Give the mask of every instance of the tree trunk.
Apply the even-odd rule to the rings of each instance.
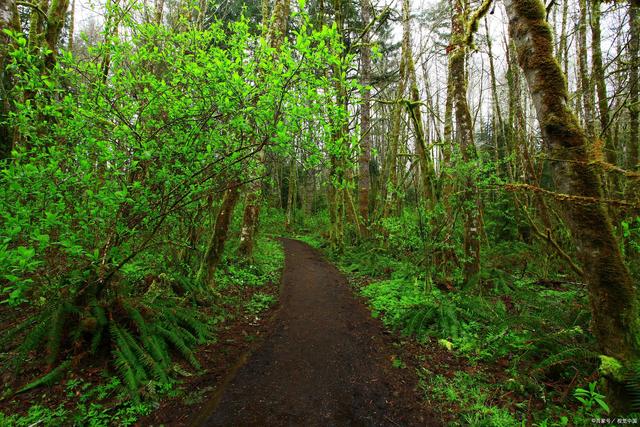
[[[561,31],[559,46],[558,51],[558,62],[563,68],[565,77],[568,73],[568,43],[567,32],[568,10],[569,0],[563,0],[562,18]]]
[[[407,81],[407,60],[410,48],[410,35],[407,27],[410,19],[408,10],[403,7],[403,34],[401,54],[399,69],[399,79],[396,94],[396,105],[394,105],[391,120],[391,130],[389,138],[390,139],[386,165],[387,176],[383,176],[383,194],[384,200],[383,217],[387,216],[393,211],[393,206],[398,194],[397,161],[402,123],[403,100],[405,93]]]
[[[593,80],[597,94],[598,102],[599,121],[600,125],[599,137],[604,139],[605,143],[605,150],[606,158],[608,162],[615,165],[617,161],[614,147],[612,146],[613,142],[608,129],[609,117],[610,117],[605,78],[603,64],[601,42],[601,26],[600,22],[601,10],[601,0],[592,0],[591,18],[592,40],[592,58]]]
[[[553,56],[551,29],[545,19],[545,6],[540,0],[504,0],[509,20],[509,32],[517,50],[518,61],[525,75],[536,111],[546,149],[550,158],[559,159],[552,164],[552,170],[560,191],[570,195],[591,198],[593,202],[581,203],[569,199],[562,212],[572,233],[579,259],[583,267],[585,280],[588,285],[592,314],[592,329],[604,354],[626,362],[636,361],[640,353],[638,338],[639,329],[636,291],[629,272],[625,265],[604,206],[598,201],[602,199],[599,176],[589,164],[587,147],[588,141],[574,114],[568,106],[569,97],[565,77]],[[621,386],[611,380],[610,395],[616,409],[621,409],[624,403]]]
[[[74,37],[75,23],[76,0],[73,0],[71,7],[70,22],[69,33],[68,37],[69,37],[67,49],[71,52],[73,51],[74,42],[73,37]]]
[[[54,64],[61,32],[65,22],[66,14],[69,4],[69,0],[52,0],[47,17],[47,22],[45,35],[45,39],[47,46],[51,52],[47,57],[45,61],[48,68],[52,68]]]
[[[212,288],[214,284],[214,274],[223,254],[229,227],[234,210],[239,198],[239,187],[237,183],[232,183],[229,188],[225,192],[220,210],[217,215],[213,233],[199,271],[198,277]]]
[[[297,187],[296,181],[297,175],[297,165],[294,153],[290,162],[288,182],[287,197],[287,201],[285,219],[285,229],[289,230],[291,228],[293,221],[295,198],[295,194]]]
[[[155,5],[155,9],[154,24],[158,26],[162,24],[163,18],[164,0],[156,0]]]
[[[452,19],[452,31],[451,52],[449,60],[449,73],[452,79],[452,88],[456,122],[456,136],[459,142],[463,161],[468,162],[475,158],[475,151],[473,127],[472,119],[467,100],[466,48],[465,31],[465,10],[469,9],[465,0],[455,0]],[[471,176],[467,176],[463,184],[464,222],[464,245],[465,261],[463,266],[465,282],[470,283],[476,278],[480,270],[480,207],[476,184]]]
[[[240,245],[238,249],[239,256],[249,260],[252,258],[255,241],[255,235],[258,229],[258,222],[260,210],[261,196],[261,181],[256,179],[251,184],[248,189],[248,193],[245,204],[241,234]],[[276,49],[281,45],[284,38],[289,15],[289,8],[290,0],[276,0],[271,18],[267,39],[271,46]],[[265,158],[264,148],[258,152],[258,168],[264,168]]]
[[[38,5],[40,12],[36,8],[32,8],[30,16],[29,27],[29,44],[32,49],[35,49],[41,45],[41,41],[44,34],[45,17],[40,11],[46,12],[49,8],[49,0],[41,0]]]
[[[369,219],[369,207],[370,177],[371,139],[371,96],[369,86],[371,83],[371,39],[369,25],[372,16],[370,0],[360,0],[362,24],[365,29],[362,39],[362,46],[360,50],[361,67],[360,71],[361,79],[361,84],[363,85],[360,118],[361,137],[360,140],[360,154],[358,164],[359,168],[358,191],[358,196],[359,213],[362,219],[363,232],[366,230]]]
[[[595,136],[594,119],[594,100],[593,87],[591,83],[590,71],[588,66],[587,41],[587,0],[579,0],[580,12],[578,31],[578,53],[577,57],[578,61],[580,89],[582,95],[583,117],[584,127],[588,137],[592,140]]]
[[[403,0],[403,7],[406,11],[404,14],[407,18],[404,31],[408,40],[406,56],[407,77],[409,80],[409,92],[410,100],[407,104],[411,121],[413,124],[416,141],[416,151],[420,168],[420,179],[418,183],[419,188],[417,190],[421,192],[429,205],[435,203],[434,173],[434,169],[426,139],[423,120],[422,116],[420,94],[417,79],[410,38],[411,29],[409,0]]]
[[[20,31],[20,24],[18,14],[17,6],[14,0],[3,0],[0,4],[0,89],[2,94],[0,108],[0,162],[10,157],[14,144],[14,130],[7,120],[12,107],[9,94],[13,86],[13,79],[6,67],[9,61],[9,51],[13,44],[10,37],[2,30]]]
[[[640,95],[639,74],[638,68],[640,67],[639,57],[640,45],[640,7],[636,2],[631,2],[629,9],[630,30],[629,53],[630,58],[629,77],[629,105],[630,129],[628,146],[627,167],[630,171],[635,171],[640,169],[639,158],[639,136]],[[634,190],[629,188],[633,192]]]

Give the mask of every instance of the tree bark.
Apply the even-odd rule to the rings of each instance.
[[[627,363],[637,360],[640,355],[638,311],[636,290],[629,272],[625,265],[604,206],[600,201],[602,197],[599,177],[596,171],[590,166],[587,147],[588,140],[576,117],[567,104],[569,98],[565,77],[552,52],[552,32],[545,18],[545,6],[540,0],[505,0],[511,38],[516,46],[518,61],[525,75],[537,114],[546,150],[553,159],[552,170],[560,191],[564,193],[593,199],[593,203],[567,202],[563,214],[572,234],[584,273],[584,279],[588,285],[592,315],[592,330],[603,353]],[[619,384],[611,380],[610,395],[616,409],[620,409],[624,404],[623,390]]]
[[[452,79],[452,88],[456,122],[456,136],[459,142],[463,162],[469,162],[476,157],[475,150],[472,118],[467,100],[466,47],[466,25],[465,12],[468,8],[467,0],[455,0],[453,9],[451,51],[449,62],[449,73]],[[465,261],[463,266],[465,282],[470,283],[476,278],[480,270],[480,208],[477,187],[471,176],[467,176],[463,184],[464,222],[464,245]]]
[[[246,259],[252,259],[255,241],[255,235],[258,229],[258,222],[260,210],[260,204],[262,200],[261,191],[261,181],[256,179],[250,185],[248,189],[248,194],[246,198],[241,231],[240,244],[238,251],[239,256]],[[289,16],[290,0],[276,0],[271,18],[267,39],[272,47],[277,49],[283,42]],[[264,148],[258,152],[258,168],[264,168],[265,158]]]
[[[588,137],[592,140],[595,136],[594,117],[594,99],[593,86],[591,81],[590,72],[588,65],[587,32],[587,0],[579,0],[580,12],[580,16],[578,30],[578,53],[577,57],[578,61],[580,89],[582,97],[583,115],[583,119],[584,127]]]
[[[407,79],[407,62],[410,49],[410,34],[408,30],[409,16],[409,11],[403,7],[403,33],[401,55],[399,69],[399,79],[396,94],[396,100],[397,102],[392,111],[390,139],[388,147],[388,153],[386,161],[386,176],[383,176],[383,193],[384,201],[383,216],[386,217],[392,212],[394,202],[397,197],[398,187],[397,168],[397,161],[402,123],[402,116],[403,106],[401,101],[404,97],[406,89]]]
[[[360,50],[360,54],[361,66],[360,71],[362,88],[362,98],[360,116],[360,126],[361,132],[360,145],[358,189],[358,196],[359,213],[362,219],[362,231],[366,230],[369,219],[369,195],[371,183],[370,177],[371,141],[371,96],[369,86],[371,83],[371,37],[369,27],[372,14],[370,0],[360,0],[362,24],[365,29],[362,38],[362,46]]]
[[[0,114],[0,162],[10,157],[14,144],[14,130],[7,120],[12,107],[9,97],[13,86],[13,78],[6,67],[9,62],[9,50],[13,46],[12,39],[2,30],[20,31],[20,25],[17,6],[14,0],[3,0],[0,4],[0,91],[1,95]]]
[[[69,6],[69,0],[52,0],[47,17],[47,22],[45,34],[45,39],[47,46],[51,52],[47,57],[45,61],[48,68],[52,68],[55,63],[55,58],[57,54],[57,50],[61,32],[64,25],[67,10]]]
[[[239,198],[239,187],[237,183],[232,183],[225,193],[223,199],[222,204],[217,216],[212,236],[210,241],[198,275],[201,280],[211,287],[214,285],[214,274],[223,254],[230,223],[234,210]]]
[[[627,159],[627,168],[631,171],[635,171],[640,169],[639,158],[639,139],[640,135],[639,131],[640,101],[640,87],[638,66],[640,67],[639,57],[640,47],[640,7],[637,3],[631,2],[629,9],[630,30],[629,53],[630,58],[629,77],[629,106],[630,128]]]

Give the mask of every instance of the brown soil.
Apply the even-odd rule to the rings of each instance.
[[[230,380],[224,388],[215,393],[208,405],[191,423],[196,426],[284,426],[294,425],[317,426],[429,426],[442,424],[425,407],[417,388],[417,378],[410,370],[394,368],[392,362],[396,356],[391,350],[392,338],[385,333],[378,320],[372,319],[366,307],[353,296],[343,275],[333,266],[325,261],[317,251],[298,241],[283,239],[286,257],[279,314],[272,333]]]

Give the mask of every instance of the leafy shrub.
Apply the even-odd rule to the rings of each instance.
[[[276,302],[276,298],[272,295],[257,292],[253,295],[250,301],[246,304],[245,308],[246,312],[253,315],[257,315],[264,311],[268,309]]]

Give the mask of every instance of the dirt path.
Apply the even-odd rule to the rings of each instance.
[[[360,426],[439,425],[433,418],[426,414],[415,389],[415,381],[408,369],[403,370],[392,367],[389,341],[377,321],[371,318],[366,308],[352,295],[343,276],[315,250],[301,242],[283,239],[286,257],[279,313],[273,332],[238,371],[218,397],[214,399],[195,425],[210,426]]]

